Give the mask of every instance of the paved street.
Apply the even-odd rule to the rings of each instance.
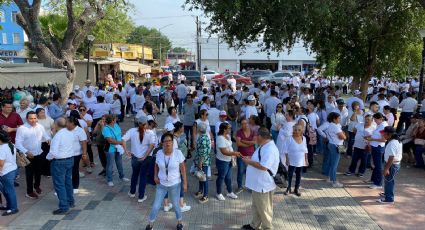
[[[119,182],[116,172],[114,176],[115,187],[111,188],[107,186],[104,179],[96,174],[101,168],[97,167],[95,173],[82,178],[79,193],[76,197],[76,206],[67,216],[54,216],[50,213],[57,208],[57,198],[51,190],[51,180],[46,178],[42,178],[42,185],[46,192],[37,202],[24,198],[24,190],[25,184],[21,177],[21,185],[18,192],[19,207],[21,211],[18,215],[0,219],[1,229],[88,229],[144,229],[154,196],[154,186],[148,186],[147,191],[148,200],[141,204],[137,204],[137,198],[128,198],[129,183]],[[386,209],[381,206],[377,207],[371,194],[378,194],[377,190],[372,191],[366,188],[358,178],[349,178],[351,182],[349,189],[335,189],[325,182],[324,177],[318,174],[316,168],[305,175],[302,182],[302,197],[297,197],[292,195],[285,197],[282,190],[277,191],[274,200],[274,229],[382,229],[392,229],[391,225],[385,224],[389,216],[382,215]],[[189,177],[189,192],[185,197],[192,210],[183,214],[185,229],[238,229],[242,225],[248,223],[251,218],[251,201],[249,192],[242,193],[238,199],[221,202],[214,198],[215,192],[215,181],[210,181],[210,201],[205,204],[199,204],[192,195],[197,189],[197,180],[193,177]],[[176,224],[174,212],[165,213],[160,211],[155,227],[157,229],[174,229]],[[125,171],[127,177],[131,176],[130,160],[124,157]],[[397,209],[399,214],[405,206],[396,204],[395,208],[391,207],[389,212],[391,215],[391,209]],[[369,194],[369,203],[363,196]],[[129,127],[130,122],[126,122],[123,127]],[[421,222],[416,222],[417,228]],[[377,223],[382,223],[381,228]],[[236,178],[232,181],[236,184]],[[384,211],[376,213],[380,209]],[[415,229],[414,225],[409,229]],[[417,198],[423,200],[422,196]],[[20,175],[24,175],[23,170]]]

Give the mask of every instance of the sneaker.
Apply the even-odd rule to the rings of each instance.
[[[124,182],[129,182],[131,180],[129,179],[124,177],[120,179]]]
[[[233,193],[230,193],[226,194],[226,196],[233,199],[237,199],[239,197],[237,195],[232,192]]]
[[[73,194],[78,194],[79,190],[80,189],[73,189]]]
[[[386,201],[385,198],[380,198],[382,199],[378,199],[376,202],[383,204],[394,204],[394,201]]]
[[[169,212],[173,207],[174,206],[170,203],[169,202],[168,206],[164,206],[164,212]]]
[[[358,177],[363,178],[364,176],[364,174],[360,173],[359,172]]]
[[[42,189],[40,188],[35,188],[35,192],[39,195],[42,193]]]
[[[384,187],[376,185],[373,184],[368,187],[371,189],[381,189]]]
[[[109,182],[107,183],[109,187],[113,187],[114,185],[114,183],[113,182]]]
[[[182,208],[181,206],[181,212],[186,212],[191,210],[191,206],[189,206],[185,204]]]
[[[352,174],[352,173],[348,171],[343,174],[346,176],[351,176]]]
[[[201,198],[203,196],[203,192],[197,191],[199,192],[197,192],[194,194],[195,198]]]
[[[343,184],[342,184],[338,182],[335,182],[331,185],[335,188],[343,188]]]
[[[127,114],[126,117],[129,118],[130,116],[130,114]]]
[[[368,184],[372,184],[374,183],[370,180],[365,180],[367,181],[363,181],[364,183]]]
[[[199,199],[199,203],[203,204],[204,203],[208,202],[209,198],[208,200],[208,197],[203,197]]]
[[[288,189],[283,192],[284,195],[289,195],[287,194],[291,193],[290,189]]]
[[[12,215],[18,213],[18,210],[9,210],[5,211],[2,215],[3,216],[7,216]]]
[[[244,190],[244,188],[239,188],[236,192],[236,194],[239,194],[243,192]]]
[[[106,175],[106,171],[104,170],[103,170],[97,175],[101,176],[105,176]]]
[[[68,210],[65,210],[67,211],[60,209],[56,209],[58,210],[55,210],[51,213],[54,215],[66,215],[68,212]]]
[[[223,195],[221,194],[217,194],[216,197],[219,201],[224,201],[225,199]]]
[[[129,192],[128,191],[128,195],[130,198],[134,198],[135,196],[136,195],[131,193]]]
[[[140,199],[139,197],[138,202],[139,203],[140,203],[144,202],[147,198],[146,194],[144,197]]]
[[[29,194],[26,194],[26,197],[32,199],[38,199],[39,198],[37,194],[33,192]]]
[[[385,193],[384,192],[380,192],[382,193],[379,193],[380,198],[381,197],[385,197]]]
[[[180,223],[178,223],[176,227],[176,230],[183,230],[183,225]]]
[[[250,230],[255,230],[255,228],[254,228],[249,224],[245,224],[247,225],[243,225],[241,228],[241,229]]]
[[[153,225],[148,224],[145,228],[145,230],[152,230],[153,229]]]
[[[85,174],[83,172],[79,172],[79,177],[81,178],[85,177]]]

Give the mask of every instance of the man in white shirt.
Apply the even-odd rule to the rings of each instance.
[[[85,95],[88,90],[89,90],[93,92],[95,91],[95,87],[93,86],[91,86],[91,82],[90,80],[86,80],[85,83],[85,85],[82,89],[82,90]]]
[[[394,91],[389,91],[389,105],[392,109],[396,109],[397,110],[399,106],[399,100]]]
[[[75,92],[76,99],[78,103],[78,105],[80,105],[84,98],[85,97],[85,93],[81,90],[80,89],[79,85],[75,85],[74,90],[74,94]]]
[[[273,90],[271,90],[270,95],[270,97],[266,99],[264,104],[264,108],[266,115],[266,127],[270,129],[272,124],[271,123],[271,118],[274,112],[275,114],[276,110],[276,106],[281,102],[277,97],[277,92]]]
[[[236,91],[236,83],[237,85],[236,78],[235,80],[232,74],[231,76],[230,74],[229,79],[227,79],[227,82],[230,86],[233,92]]]
[[[66,120],[63,118],[58,118],[56,121],[56,126],[59,130],[55,135],[51,142],[50,151],[46,158],[51,161],[51,172],[53,183],[54,188],[56,193],[59,200],[59,208],[52,213],[55,215],[63,215],[67,213],[69,209],[73,207],[75,202],[73,195],[72,177],[73,157],[73,139],[69,138],[74,134],[66,128]]]
[[[186,98],[188,93],[188,89],[183,80],[181,82],[176,88],[177,95],[179,102],[178,110],[180,115],[183,113],[184,113],[183,108],[183,104],[186,103]]]
[[[348,110],[345,106],[345,103],[343,99],[338,99],[337,102],[337,108],[331,112],[335,112],[339,114],[340,116],[340,123],[343,130],[346,130],[348,123]]]
[[[248,100],[249,104],[246,106],[245,113],[245,118],[248,119],[253,115],[258,116],[258,112],[256,107],[255,106],[256,100],[254,96],[253,95],[249,95],[251,96],[248,96]]]
[[[152,85],[149,90],[151,94],[152,100],[157,106],[159,108],[161,108],[160,103],[160,97],[159,99],[160,93],[160,87],[156,85],[156,80],[154,80],[152,84]],[[161,114],[160,112],[159,114]]]
[[[377,102],[379,106],[379,112],[382,113],[383,113],[384,107],[390,104],[388,102],[386,99],[384,94],[380,94],[379,93]]]
[[[211,107],[208,111],[208,120],[210,125],[211,133],[213,134],[214,140],[215,142],[216,137],[216,133],[215,131],[216,129],[215,125],[219,120],[220,112],[221,111],[217,109],[214,101],[212,102],[211,103]]]
[[[353,93],[353,96],[347,99],[346,103],[349,111],[353,110],[352,109],[352,103],[356,101],[358,102],[361,110],[365,109],[364,108],[364,104],[363,100],[359,97],[361,97],[361,91],[357,90],[356,89]]]
[[[402,130],[407,130],[410,125],[410,118],[415,111],[417,107],[418,102],[414,99],[410,93],[406,93],[406,97],[399,105],[400,109],[401,107],[401,112],[399,120],[397,127],[397,133],[401,134]],[[403,128],[404,123],[405,125],[404,129]]]
[[[18,128],[16,136],[16,148],[21,152],[25,154],[31,163],[25,167],[26,180],[27,186],[27,192],[26,197],[34,199],[38,198],[37,194],[41,194],[42,191],[40,187],[41,173],[41,167],[43,163],[43,160],[41,156],[42,150],[41,146],[42,142],[46,142],[50,143],[50,138],[42,125],[38,124],[37,114],[32,111],[27,113],[26,118],[28,122]],[[36,192],[34,194],[34,187]]]
[[[252,191],[252,205],[253,217],[251,223],[243,226],[242,229],[257,229],[261,226],[262,229],[273,229],[273,196],[276,185],[273,177],[276,175],[280,161],[279,156],[279,152],[276,146],[272,140],[270,132],[267,128],[263,127],[258,130],[258,135],[257,139],[259,147],[253,154],[252,158],[246,157],[243,158],[243,162],[247,165],[246,178],[246,187]]]

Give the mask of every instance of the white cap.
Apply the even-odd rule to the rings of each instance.
[[[254,101],[255,99],[256,98],[252,95],[248,96],[247,100],[248,98],[248,101]]]
[[[361,91],[359,90],[355,90],[353,93],[353,95],[360,95],[361,93]]]
[[[224,111],[220,111],[219,116],[227,116],[227,115],[226,111],[222,110]]]
[[[80,89],[79,85],[75,85],[74,90],[79,90]]]
[[[173,131],[174,129],[174,125],[171,123],[167,123],[164,128],[166,131]]]

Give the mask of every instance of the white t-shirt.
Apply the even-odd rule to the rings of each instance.
[[[375,127],[372,125],[369,127],[365,129],[364,126],[364,124],[360,123],[355,126],[356,132],[354,143],[353,147],[361,149],[365,149],[367,143],[366,142],[364,138],[364,137],[371,136],[373,131],[374,131]]]
[[[102,117],[102,116],[110,113],[111,108],[111,104],[103,103],[97,103],[99,104],[94,104],[92,107],[93,115],[93,119],[98,119]]]
[[[248,165],[246,172],[246,181],[245,183],[246,187],[256,192],[263,193],[269,192],[275,189],[276,185],[273,178],[268,171],[260,170],[252,166]],[[259,152],[260,148],[257,148],[252,157],[251,160],[258,162],[264,167],[268,169],[275,175],[277,171],[280,159],[279,158],[279,152],[276,146],[273,141],[269,141],[268,143],[264,144],[261,148],[261,162],[259,159]]]
[[[17,151],[15,147],[13,156],[11,150],[7,143],[0,145],[0,160],[4,160],[4,164],[0,171],[0,176],[3,176],[7,174],[12,171],[17,169],[16,161],[16,157]]]
[[[216,158],[222,161],[230,162],[232,157],[222,154],[221,149],[222,148],[224,148],[228,151],[233,151],[232,143],[231,140],[228,140],[221,135],[217,137],[217,141],[216,145],[217,151]]]
[[[130,140],[131,142],[130,151],[135,157],[140,158],[144,157],[148,149],[151,144],[155,146],[156,142],[156,137],[155,132],[154,134],[152,130],[145,130],[142,142],[140,140],[138,128],[130,128],[132,129],[128,130],[122,138],[125,142],[126,141]],[[150,155],[152,155],[152,151],[151,150]]]
[[[292,136],[288,138],[287,138],[284,145],[284,149],[283,153],[288,154],[289,164],[289,165],[297,167],[302,167],[306,165],[305,158],[305,154],[308,153],[307,145],[305,137],[302,137],[302,143],[300,144],[297,143]]]
[[[180,168],[180,164],[184,162],[185,158],[181,151],[177,149],[174,149],[172,154],[169,156],[165,156],[163,150],[159,150],[156,157],[156,165],[157,163],[159,169],[158,173],[158,177],[161,185],[168,187],[175,185],[181,182]],[[168,168],[168,177],[166,172],[166,168]]]
[[[385,150],[384,157],[384,161],[387,162],[390,156],[394,156],[393,162],[397,162],[400,163],[402,156],[403,151],[402,150],[402,143],[396,140],[392,140],[386,145]]]
[[[245,116],[247,120],[248,119],[253,115],[258,116],[258,114],[257,110],[255,106],[246,106],[245,112]]]
[[[341,126],[340,124],[336,124],[332,122],[331,122],[325,132],[329,141],[329,143],[340,146],[341,145],[343,145],[343,140],[339,139],[337,134],[342,132]]]
[[[165,125],[166,124],[170,123],[173,124],[180,121],[180,119],[178,115],[177,114],[176,118],[173,117],[169,115],[169,117],[168,115],[165,121]]]
[[[315,129],[316,131],[317,127],[317,120],[319,120],[319,119],[318,115],[314,112],[310,113],[307,116],[309,122],[311,127]]]
[[[73,148],[74,156],[77,156],[82,154],[81,149],[82,151],[81,143],[79,142],[83,141],[87,141],[87,137],[86,133],[83,129],[83,128],[77,126],[73,131],[72,129],[73,136],[74,134],[73,141]]]
[[[382,137],[380,131],[382,131],[388,125],[386,121],[383,121],[381,124],[377,125],[375,129],[372,134],[371,138],[374,139],[380,139]],[[385,142],[381,142],[371,141],[370,144],[372,147],[376,147],[380,146],[383,147],[385,146]]]

